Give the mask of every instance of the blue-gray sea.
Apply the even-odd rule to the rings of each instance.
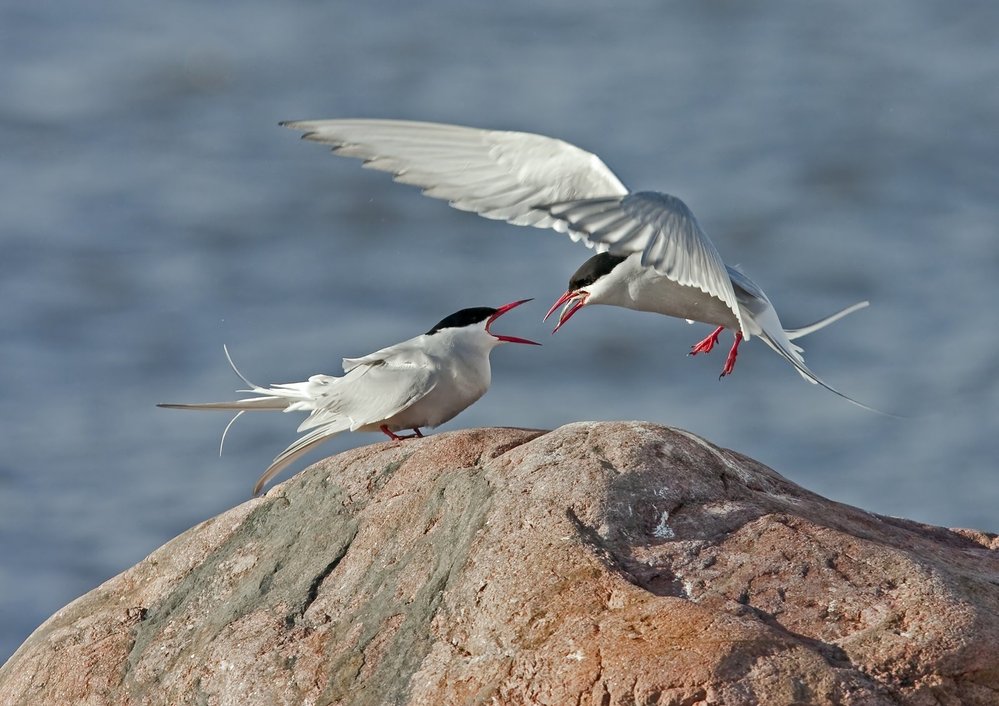
[[[999,530],[999,314],[999,2],[964,2],[598,2],[591,0],[475,2],[133,2],[4,2],[0,23],[0,661],[49,615],[189,527],[246,500],[259,471],[294,437],[297,418],[268,414],[240,420],[216,455],[226,416],[162,411],[155,402],[226,399],[240,386],[222,356],[224,342],[246,375],[259,382],[286,382],[319,372],[338,373],[340,357],[363,354],[424,331],[449,312],[534,296],[538,300],[503,318],[502,332],[544,340],[544,348],[504,346],[493,353],[493,387],[485,398],[443,428],[506,425],[549,428],[580,419],[636,419],[676,425],[763,461],[800,485],[845,503],[933,524]],[[803,341],[809,365],[829,383],[873,406],[912,417],[900,420],[871,414],[805,381],[758,341],[745,345],[734,376],[718,381],[726,347],[693,359],[684,353],[709,327],[617,309],[587,308],[553,338],[541,316],[589,252],[554,232],[509,226],[450,209],[276,125],[285,119],[362,116],[434,120],[555,135],[597,152],[630,188],[664,190],[685,199],[728,263],[739,263],[766,290],[789,328],[865,298],[872,306]],[[309,459],[382,439],[350,434],[328,443]]]

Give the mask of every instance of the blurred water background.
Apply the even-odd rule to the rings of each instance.
[[[262,414],[235,425],[221,460],[216,447],[227,416],[160,411],[155,402],[221,400],[239,386],[221,354],[226,342],[246,375],[259,382],[289,382],[317,372],[339,373],[339,357],[362,354],[422,332],[451,311],[532,296],[539,300],[504,319],[502,331],[544,340],[545,348],[502,347],[493,354],[494,387],[484,399],[444,428],[503,425],[552,428],[579,419],[642,419],[683,427],[767,463],[797,483],[842,502],[930,523],[999,530],[997,332],[999,165],[999,4],[992,2],[733,2],[457,1],[334,3],[70,1],[61,3],[4,3],[0,11],[0,408],[0,661],[49,615],[190,526],[244,501],[257,474],[295,435],[296,418]],[[733,377],[717,381],[726,348],[692,360],[684,354],[710,328],[623,310],[588,308],[553,338],[539,319],[589,252],[552,232],[509,226],[455,211],[276,126],[281,119],[362,116],[435,120],[556,135],[596,152],[633,188],[667,190],[688,202],[728,263],[739,263],[765,288],[790,328],[863,298],[873,306],[804,341],[810,366],[830,383],[878,408],[915,415],[902,421],[868,413],[803,380],[758,341],[745,346]],[[349,434],[326,445],[308,460],[380,438]]]

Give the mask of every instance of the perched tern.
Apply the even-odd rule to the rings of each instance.
[[[514,224],[554,229],[600,253],[579,267],[566,292],[548,313],[565,304],[555,331],[586,304],[608,304],[713,324],[718,328],[691,348],[690,355],[711,351],[723,329],[733,329],[735,337],[720,377],[732,373],[741,341],[758,336],[807,379],[860,406],[871,409],[826,384],[804,365],[801,348],[791,342],[869,304],[860,302],[802,329],[785,330],[765,292],[740,270],[727,266],[687,205],[677,197],[659,192],[631,192],[596,155],[558,139],[530,133],[489,130],[448,124],[374,119],[284,121],[280,125],[301,131],[304,139],[331,145],[333,153],[362,160],[365,167],[391,173],[396,181],[420,187],[425,195],[448,201],[452,207]]]
[[[226,349],[226,355],[233,369],[249,388],[239,392],[252,393],[255,397],[226,402],[157,405],[164,408],[195,410],[237,410],[234,420],[248,411],[308,412],[308,416],[298,428],[300,432],[308,431],[276,457],[255,484],[252,495],[257,496],[265,484],[290,463],[320,443],[344,431],[382,432],[394,440],[423,436],[421,427],[435,427],[448,421],[482,397],[490,386],[491,375],[489,355],[493,348],[504,342],[540,345],[527,339],[493,333],[489,328],[500,316],[531,299],[524,299],[495,308],[482,307],[463,309],[444,318],[426,333],[358,358],[343,358],[344,376],[314,375],[306,381],[262,387],[251,382],[238,371]],[[412,429],[414,435],[400,436],[394,432]]]

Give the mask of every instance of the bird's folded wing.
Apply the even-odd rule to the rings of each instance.
[[[258,495],[266,483],[292,462],[332,436],[348,430],[353,430],[390,418],[421,399],[434,389],[433,373],[425,369],[390,367],[383,364],[359,366],[342,378],[329,378],[326,388],[317,393],[315,411],[299,426],[298,431],[308,431],[279,454],[256,482],[253,491],[254,496]]]
[[[728,270],[710,239],[705,235],[691,210],[678,197],[656,192],[638,192],[622,196],[576,200],[547,204],[544,208],[554,218],[563,223],[568,230],[595,244],[598,250],[605,250],[618,255],[642,253],[642,265],[651,267],[678,284],[694,287],[721,300],[733,311],[744,333],[748,337]]]
[[[417,186],[428,196],[448,201],[453,207],[519,225],[528,225],[565,231],[559,222],[537,206],[541,204],[628,193],[623,184],[597,156],[561,140],[529,133],[487,130],[454,125],[394,120],[347,119],[283,122],[283,126],[302,131],[303,138],[331,145],[334,153],[363,160],[366,167],[392,173],[396,181]]]
[[[343,372],[348,373],[355,368],[364,365],[371,365],[383,363],[386,356],[386,348],[362,357],[354,358],[343,358],[342,361]]]
[[[297,429],[303,431],[324,426],[334,421],[338,426],[341,420],[348,419],[351,432],[371,424],[380,423],[407,408],[428,394],[436,384],[434,371],[425,366],[389,364],[383,362],[355,367],[318,396],[315,403],[315,410]]]
[[[355,368],[364,365],[384,365],[403,368],[418,367],[432,368],[435,363],[425,352],[424,336],[421,335],[383,348],[361,357],[353,358],[342,358],[343,372],[348,373]]]

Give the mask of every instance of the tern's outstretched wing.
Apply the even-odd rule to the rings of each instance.
[[[427,196],[447,200],[453,207],[515,224],[556,229],[598,251],[619,254],[643,253],[643,262],[680,284],[697,288],[722,300],[743,322],[721,259],[687,206],[674,196],[649,193],[629,194],[627,188],[597,156],[561,140],[530,133],[486,130],[455,125],[393,120],[348,119],[287,122],[281,124],[304,132],[303,138],[331,145],[335,154],[362,159],[366,167],[392,173],[397,181],[421,187]]]
[[[724,302],[739,321],[744,337],[748,339],[751,333],[745,325],[729,272],[712,242],[704,233],[691,210],[678,197],[656,192],[636,192],[629,195],[570,201],[546,205],[545,210],[570,230],[604,249],[617,254],[642,252],[642,265],[652,267],[677,284],[694,287]]]
[[[453,125],[397,120],[347,119],[282,122],[283,126],[304,132],[303,138],[331,145],[335,154],[362,159],[365,167],[392,173],[396,181],[417,186],[428,196],[448,201],[455,208],[520,225],[528,225],[565,231],[565,226],[537,206],[568,200],[627,194],[628,190],[597,156],[561,140],[529,133],[487,130]]]

